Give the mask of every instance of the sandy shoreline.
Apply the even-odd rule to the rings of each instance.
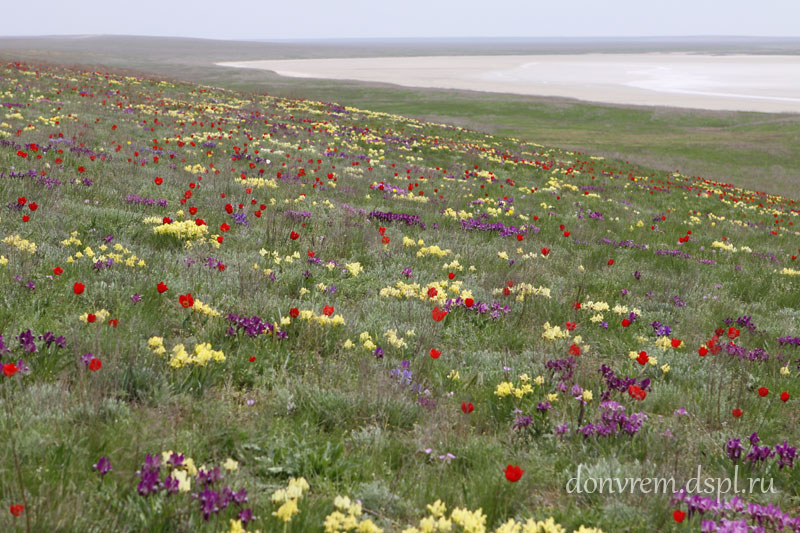
[[[284,76],[382,82],[404,86],[471,90],[529,95],[565,97],[588,101],[632,105],[652,105],[722,110],[800,113],[800,56],[758,55],[732,55],[718,56],[664,53],[647,54],[594,54],[572,55],[384,57],[288,60],[270,60],[216,63],[221,66],[270,70]]]

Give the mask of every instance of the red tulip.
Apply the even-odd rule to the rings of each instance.
[[[447,312],[439,309],[437,305],[432,311],[432,317],[435,322],[439,322],[444,319],[447,314]]]
[[[10,377],[12,376],[18,371],[18,367],[13,363],[7,363],[3,365],[3,373],[6,377]]]
[[[96,322],[96,318],[97,318],[95,314],[90,313],[88,314],[87,315],[87,321],[88,323],[92,323]]]
[[[675,522],[680,523],[685,519],[686,515],[686,513],[680,510],[675,510],[673,513],[673,518]]]
[[[466,414],[472,413],[474,409],[474,405],[472,403],[462,402],[461,407],[462,412]]]
[[[89,364],[89,367],[90,371],[94,372],[102,368],[102,364],[101,360],[96,358],[92,358]]]
[[[679,348],[682,343],[683,342],[679,339],[674,338],[672,339],[671,340],[671,346],[676,349]]]
[[[782,402],[787,402],[790,398],[790,397],[789,393],[784,391],[784,392],[781,393],[780,398]]]
[[[63,273],[63,269],[59,266],[58,266],[53,269],[54,276],[55,275],[60,275]]]
[[[435,349],[431,349],[430,352],[430,357],[434,359],[438,359],[440,357],[441,353],[441,352]]]
[[[185,308],[189,308],[193,307],[194,303],[194,300],[191,294],[192,293],[188,293],[184,295],[179,295],[179,302],[181,306]]]
[[[623,319],[621,322],[622,327],[628,327],[630,324],[631,323],[629,319]]]
[[[764,397],[766,397],[769,393],[769,389],[763,386],[759,388],[758,391],[759,396]]]
[[[636,359],[636,360],[640,365],[644,365],[649,361],[649,357],[645,351],[641,351]]]
[[[10,507],[10,511],[12,515],[16,517],[20,516],[23,512],[24,510],[24,506],[22,505],[11,505]]]
[[[614,259],[609,259],[607,263],[609,265],[607,266],[612,266],[614,263]]]
[[[290,236],[290,237],[292,240],[296,240],[298,239],[300,235],[294,231],[291,231]]]
[[[159,186],[163,183],[163,179],[160,177],[156,177],[154,180],[155,184]]]
[[[702,357],[706,356],[708,354],[708,350],[705,346],[701,346],[698,351],[699,355]]]
[[[456,275],[452,272],[449,272],[448,274],[448,278],[449,280],[453,280],[455,276]]]
[[[326,305],[326,306],[323,307],[323,314],[326,316],[331,316],[334,312],[334,308],[335,307]]]
[[[645,390],[635,385],[630,385],[628,389],[629,395],[636,400],[641,401],[645,399],[647,394]]]
[[[85,285],[83,283],[77,282],[73,285],[73,292],[77,295],[79,295],[83,293],[85,289]]]
[[[743,413],[741,409],[737,408],[732,410],[732,415],[734,418],[738,418],[742,416]]]
[[[157,289],[159,293],[163,293],[167,291],[168,289],[167,285],[163,282],[159,282],[157,285]]]
[[[466,298],[464,301],[465,304],[467,308],[471,308],[474,304],[474,300],[471,298]]]
[[[299,310],[296,308],[291,308],[289,314],[291,318],[297,318],[299,315]]]
[[[546,257],[550,252],[550,249],[545,247],[544,247],[542,248],[541,249],[541,254]]]
[[[524,474],[524,470],[517,465],[511,465],[509,464],[504,471],[505,476],[507,480],[513,483],[519,481],[523,474]]]

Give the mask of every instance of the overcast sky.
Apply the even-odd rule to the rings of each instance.
[[[38,0],[18,9],[5,10],[0,35],[113,34],[195,37],[221,39],[285,39],[419,37],[504,37],[671,36],[703,35],[800,36],[800,0],[373,0],[369,1],[355,0],[213,0],[135,0],[131,1],[97,0]]]

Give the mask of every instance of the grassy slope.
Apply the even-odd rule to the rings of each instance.
[[[0,442],[0,527],[21,530],[30,518],[33,530],[221,531],[232,509],[206,523],[189,495],[138,497],[136,473],[146,454],[176,449],[207,465],[237,458],[241,471],[228,477],[235,488],[246,488],[261,531],[278,530],[269,496],[292,475],[306,476],[312,487],[291,530],[318,531],[337,493],[360,498],[368,515],[389,531],[417,522],[433,499],[484,511],[492,528],[510,517],[555,517],[566,526],[597,525],[608,531],[675,530],[668,496],[623,495],[570,497],[563,488],[581,462],[597,475],[692,476],[698,463],[714,477],[733,474],[723,449],[727,439],[758,432],[765,444],[798,443],[797,364],[783,377],[778,369],[797,355],[777,344],[777,336],[798,334],[796,278],[775,271],[797,265],[790,256],[797,247],[796,203],[662,173],[618,162],[604,161],[472,132],[363,112],[343,115],[326,105],[240,96],[220,89],[199,93],[190,85],[128,80],[110,86],[103,76],[56,72],[35,76],[7,68],[2,75],[3,102],[26,106],[1,110],[11,145],[0,148],[0,172],[34,169],[62,182],[51,190],[32,178],[0,178],[2,237],[18,235],[39,245],[33,256],[4,242],[0,251],[10,262],[0,268],[0,329],[13,354],[2,354],[2,363],[26,359],[32,374],[2,379],[2,434],[15,436]],[[642,404],[614,391],[628,412],[643,410],[650,418],[638,435],[587,439],[574,432],[579,420],[598,422],[602,363],[620,374],[654,379],[652,390]],[[543,323],[561,324],[575,320],[584,347],[571,382],[595,392],[583,418],[576,400],[561,392],[549,416],[536,414],[536,404],[559,388],[545,361],[566,358],[572,338],[552,342],[542,337]],[[155,237],[145,217],[175,217],[190,182],[197,185],[191,200],[214,234],[224,221],[232,226],[220,248],[200,242],[187,251],[179,240]],[[337,327],[292,320],[286,340],[226,336],[227,312],[279,321],[292,307],[320,311],[331,304],[347,323]],[[736,343],[771,354],[767,362],[743,361],[725,354],[700,359],[695,352],[728,317],[751,316],[759,331],[743,331]],[[511,313],[496,320],[457,308],[441,323],[432,322],[428,285],[455,297],[447,271],[479,300],[510,305]],[[146,339],[158,335],[168,347],[210,342],[227,360],[204,369],[169,370],[166,359],[149,352]],[[777,493],[746,498],[796,510],[800,469],[778,469],[774,459],[751,473],[775,478]],[[444,208],[487,214],[489,222],[535,225],[521,241],[491,232],[461,230],[457,221],[442,214]],[[88,246],[98,255],[108,233],[148,265],[97,270],[76,252]],[[641,308],[642,318],[625,329],[618,314],[606,310],[607,331],[571,305],[577,298]],[[370,190],[372,182],[410,183],[392,176],[407,169],[431,201],[419,204]],[[545,376],[545,384],[520,401],[495,395],[496,385],[524,374]],[[66,336],[66,348],[26,353],[15,336],[26,329]],[[419,214],[428,229],[365,219],[360,209]],[[411,268],[420,291],[410,299],[380,297],[379,290],[404,280],[402,269]],[[508,281],[551,288],[553,297],[529,296],[524,304],[501,294]],[[432,393],[421,398],[390,377],[403,358],[410,361],[415,380]],[[310,248],[324,261],[359,262],[366,270],[357,277],[302,261]],[[238,178],[241,172],[255,177],[259,167],[284,178],[248,195]],[[651,321],[667,323],[686,345],[678,350],[656,346]],[[181,308],[177,295],[189,292],[223,314],[213,319]],[[419,257],[403,236],[453,251],[447,258]],[[541,433],[512,431],[514,406],[537,419]],[[16,479],[15,449],[29,509],[15,520],[5,510],[22,499]],[[49,137],[58,133],[114,158],[106,162]],[[79,315],[107,308],[120,325],[82,323]],[[225,202],[245,204],[250,227],[239,226],[224,210]],[[221,172],[197,181],[182,166],[213,163]],[[128,194],[167,199],[168,208],[125,203]],[[500,472],[510,462],[527,470],[519,484],[507,483]],[[91,467],[103,454],[115,467],[102,484]],[[645,349],[660,364],[644,367],[628,359],[628,351]],[[303,258],[277,266],[259,253],[261,248]],[[192,147],[187,141],[221,135],[211,121],[235,133],[214,139],[215,147]],[[364,330],[387,352],[378,360],[358,339]],[[15,205],[22,196],[40,205],[27,223]],[[100,372],[88,372],[79,358],[89,351],[104,361]],[[306,227],[284,215],[286,209],[311,211]],[[486,152],[487,148],[541,164],[515,164]],[[713,248],[723,237],[756,253]],[[647,244],[648,250],[604,244],[602,238]],[[312,188],[314,175],[326,183],[329,172],[338,178],[338,187]],[[407,347],[392,347],[385,335],[390,328],[407,340]],[[553,437],[552,428],[565,421],[573,432],[566,439]],[[654,250],[681,248],[691,259],[656,255]],[[514,196],[514,214],[498,209],[504,196]],[[264,155],[270,149],[271,164],[255,161],[255,139]],[[204,266],[210,256],[226,264],[224,272]],[[244,160],[230,160],[246,141],[250,146]],[[268,206],[257,219],[249,198]],[[150,149],[155,137],[162,151],[157,164]],[[471,416],[460,412],[462,400],[476,405]],[[439,167],[469,180],[445,180]],[[61,244],[75,230],[82,245]],[[775,396],[785,389],[794,399],[785,405]],[[378,227],[386,226],[390,244],[382,245]],[[77,280],[87,285],[83,296],[72,294]],[[765,400],[754,391],[762,385],[773,391]],[[316,284],[337,285],[337,292],[321,292]],[[64,274],[49,280],[53,266],[64,266]],[[372,171],[360,156],[372,149],[372,154]],[[37,118],[60,115],[58,126]],[[160,280],[170,287],[162,296],[155,289]],[[433,346],[443,353],[435,362],[428,354]],[[746,412],[739,420],[729,414],[737,406]],[[449,464],[437,457],[448,452],[457,457]],[[463,270],[447,265],[458,254]],[[13,134],[33,121],[38,129]],[[350,156],[329,156],[329,146]],[[119,111],[130,104],[140,116]],[[676,244],[691,229],[692,241]],[[690,418],[672,414],[684,406]]]
[[[481,45],[434,43],[355,44],[351,43],[249,43],[182,39],[119,37],[77,39],[55,38],[46,39],[0,38],[0,52],[12,57],[53,61],[69,64],[105,65],[157,73],[175,78],[235,89],[336,102],[415,117],[453,123],[493,133],[534,140],[545,140],[548,145],[622,158],[660,170],[676,170],[770,192],[788,194],[798,190],[800,175],[800,117],[796,115],[705,111],[589,104],[562,99],[454,91],[418,90],[375,84],[288,79],[270,73],[214,67],[216,61],[277,58],[490,53],[494,54],[580,52],[596,50],[597,45],[588,44],[485,43]],[[800,48],[796,41],[747,44],[735,43],[656,43],[651,45],[602,43],[603,51],[622,52],[665,50],[735,53],[749,50],[764,53],[797,53]]]

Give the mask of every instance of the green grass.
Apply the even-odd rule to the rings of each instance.
[[[285,78],[268,72],[214,66],[216,62],[264,59],[405,55],[577,53],[600,50],[609,52],[672,51],[716,53],[798,53],[797,43],[752,43],[745,49],[735,41],[637,44],[607,42],[558,46],[544,43],[488,43],[470,45],[463,43],[263,43],[170,38],[100,37],[80,39],[55,37],[51,38],[0,38],[0,53],[10,58],[127,69],[242,91],[337,102],[358,107],[462,126],[489,133],[530,140],[551,146],[625,160],[654,169],[704,177],[775,194],[793,194],[800,185],[800,119],[799,115],[695,110],[660,107],[634,107],[586,103],[568,99],[443,90],[401,88],[385,84]]]
[[[762,445],[798,444],[798,348],[779,345],[778,337],[798,335],[796,201],[615,160],[548,147],[544,137],[523,141],[381,113],[381,97],[412,109],[424,98],[410,91],[374,92],[374,111],[258,95],[186,83],[44,66],[3,66],[1,83],[0,134],[0,329],[4,369],[26,368],[0,380],[0,529],[11,531],[224,531],[240,510],[237,503],[203,518],[200,479],[192,476],[190,492],[138,494],[145,456],[174,450],[211,469],[233,458],[239,466],[211,487],[245,489],[256,519],[247,530],[321,531],[338,495],[360,500],[364,515],[387,532],[419,524],[434,501],[483,513],[492,532],[510,519],[556,520],[570,532],[584,525],[610,531],[683,531],[715,516],[692,516],[678,526],[670,494],[569,495],[564,488],[579,466],[595,475],[691,478],[700,464],[709,477],[729,477],[735,466],[724,451],[728,440],[758,433]],[[776,493],[740,495],[749,503],[771,504],[796,515],[800,469],[780,468],[775,457],[751,467],[740,465],[739,475],[773,478]],[[601,423],[603,392],[626,410],[648,416],[637,432],[583,438],[579,428]],[[310,485],[289,525],[279,522],[271,495],[299,476]],[[207,222],[207,236],[193,241],[153,232],[163,218]],[[618,376],[652,380],[646,399],[635,401],[624,387],[613,391],[599,373],[604,364]],[[287,335],[231,333],[228,313],[269,321]],[[179,367],[179,343],[190,353],[203,342],[224,353],[225,361]],[[481,100],[452,106],[436,119],[462,112],[465,121],[498,96],[480,95]],[[441,322],[433,321],[433,309],[469,291],[475,308],[455,305]],[[372,210],[418,216],[425,227],[367,217]],[[722,328],[721,345],[739,345],[702,358],[696,351]],[[565,328],[568,321],[577,326],[566,338],[547,339],[545,323]],[[462,229],[466,217],[516,230]],[[723,130],[750,115],[712,115]],[[508,482],[502,472],[511,463],[526,471],[517,483]],[[577,122],[591,107],[559,103]],[[642,366],[628,356],[642,350],[659,362]],[[104,456],[114,468],[103,478],[92,468]],[[595,105],[596,121],[615,119],[613,109]],[[673,328],[661,341],[650,324],[656,320]],[[569,376],[551,368],[559,359],[575,363]],[[730,340],[725,319],[752,318],[733,323],[742,335]],[[585,405],[573,397],[573,385],[592,392]],[[326,305],[345,322],[337,325],[321,317]],[[167,353],[158,355],[148,342],[161,336]],[[103,363],[95,372],[83,362],[88,352]],[[63,348],[46,342],[46,332],[65,337]],[[497,394],[510,381],[523,397]],[[194,309],[181,307],[179,294],[195,297]],[[690,127],[668,114],[663,127]],[[636,308],[641,316],[626,328],[621,321]],[[533,418],[528,426],[514,429],[517,414]],[[368,90],[341,86],[344,98]],[[542,381],[524,393],[524,376]],[[150,204],[127,202],[130,194],[153,200]],[[588,310],[589,302],[607,302],[609,309]],[[364,270],[356,276],[345,269],[357,261]],[[26,505],[19,518],[9,512],[13,505]],[[202,314],[198,299],[220,316]],[[552,393],[551,410],[536,409]],[[617,110],[628,121],[641,111]],[[402,382],[403,360],[413,383]],[[581,345],[581,356],[570,355],[571,344]],[[473,413],[462,413],[462,402],[474,404]],[[513,115],[511,101],[497,116]],[[31,329],[36,352],[25,338]],[[303,219],[286,211],[308,211]]]

